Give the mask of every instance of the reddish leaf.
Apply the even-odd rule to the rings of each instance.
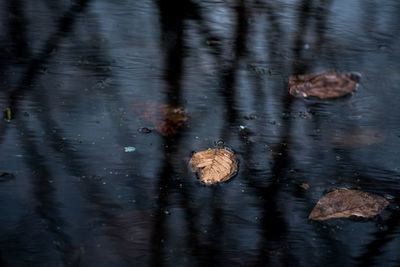
[[[168,104],[163,104],[155,102],[143,102],[141,103],[136,103],[132,105],[135,112],[148,121],[152,122],[157,131],[164,136],[171,136],[176,134],[178,129],[183,126],[183,123],[188,119],[182,107],[175,106]]]
[[[389,203],[389,201],[383,197],[377,195],[355,190],[340,189],[328,193],[321,199],[318,202],[310,214],[308,219],[317,220],[324,220],[334,218],[345,218],[353,216],[366,217],[366,218],[374,216],[380,213]]]
[[[289,77],[289,93],[294,96],[303,98],[312,96],[313,97],[317,97],[322,99],[331,98],[335,98],[344,96],[352,92],[356,89],[359,78],[359,76],[355,74],[350,74],[331,71],[313,74],[296,75]]]
[[[208,185],[228,180],[236,172],[237,168],[237,162],[233,153],[225,149],[221,149],[217,148],[199,152],[194,154],[191,159],[189,163],[193,169],[198,175],[201,181]]]

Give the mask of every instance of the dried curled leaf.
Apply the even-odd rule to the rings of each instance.
[[[155,102],[144,102],[140,103],[136,103],[132,105],[135,112],[145,119],[153,123],[157,131],[164,136],[171,136],[176,134],[178,129],[183,126],[183,122],[187,121],[187,117],[182,107],[172,105],[168,104],[163,104]]]
[[[228,180],[235,173],[237,169],[237,162],[233,153],[225,149],[219,148],[211,149],[204,151],[199,152],[194,154],[191,159],[189,163],[192,168],[199,176],[201,181],[208,185]]]
[[[289,78],[289,93],[294,96],[303,98],[312,96],[313,97],[317,97],[321,99],[342,97],[354,91],[356,88],[360,77],[355,74],[342,73],[333,71],[323,72],[314,74],[294,75]]]
[[[365,217],[368,218],[378,214],[390,203],[386,198],[373,194],[356,190],[339,189],[328,193],[321,199],[318,202],[310,214],[308,219],[317,220],[324,220],[334,218],[345,218],[353,216]]]

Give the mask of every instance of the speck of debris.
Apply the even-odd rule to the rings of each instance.
[[[138,132],[146,134],[153,132],[148,128],[144,127],[143,128],[139,128],[138,131]]]
[[[133,152],[137,149],[136,148],[132,146],[127,146],[129,147],[124,147],[124,151],[127,152]]]
[[[308,184],[304,183],[299,186],[305,190],[308,190],[310,187]]]

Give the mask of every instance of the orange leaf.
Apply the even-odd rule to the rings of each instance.
[[[189,163],[194,171],[197,173],[201,181],[208,185],[216,183],[225,181],[231,178],[237,169],[237,162],[233,153],[225,149],[219,148],[215,148],[217,149],[212,149],[195,153],[192,157]]]

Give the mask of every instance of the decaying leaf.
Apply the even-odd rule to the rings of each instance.
[[[183,123],[188,119],[182,107],[175,106],[168,104],[163,104],[155,102],[143,102],[141,103],[136,103],[132,105],[135,112],[145,119],[153,123],[157,131],[164,136],[171,136],[176,134],[178,129],[183,126]]]
[[[237,162],[235,157],[232,152],[222,148],[217,148],[204,151],[202,151],[194,154],[191,159],[189,163],[192,168],[198,175],[201,181],[208,185],[216,183],[225,181],[232,177],[237,170]]]
[[[91,248],[93,244],[101,244],[107,241],[107,244],[111,244],[114,249],[113,252],[107,253],[102,253],[102,250],[98,250],[98,246],[94,245],[95,255],[98,255],[98,259],[102,259],[112,256],[116,252],[119,256],[131,261],[138,258],[144,259],[149,257],[149,247],[143,244],[151,244],[151,231],[155,224],[155,220],[154,215],[147,211],[139,210],[132,210],[119,215],[109,218],[110,223],[105,225],[103,230],[105,231],[106,235],[98,235],[85,246]],[[109,255],[102,255],[104,254],[111,254]]]
[[[380,213],[390,202],[385,198],[377,195],[355,190],[338,189],[328,193],[321,199],[318,202],[310,214],[308,219],[317,220],[324,220],[334,218],[345,218],[353,216],[366,217],[366,218],[374,216]]]
[[[289,78],[289,93],[294,96],[303,98],[308,97],[317,97],[321,99],[342,97],[354,91],[356,88],[360,77],[358,75],[350,73],[343,73],[332,71],[328,71],[326,72],[317,73],[313,74],[294,75]]]
[[[336,146],[352,147],[354,148],[362,146],[372,145],[380,143],[384,141],[385,137],[384,133],[381,130],[372,128],[364,128],[362,129],[354,129],[348,132],[344,132],[338,133],[334,136],[332,140],[332,144]]]

